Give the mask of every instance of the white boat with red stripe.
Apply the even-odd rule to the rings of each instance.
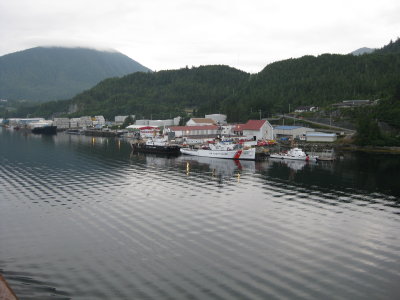
[[[219,142],[220,143],[211,144],[197,149],[195,148],[181,148],[180,150],[182,154],[203,157],[240,160],[255,160],[256,156],[256,152],[255,148],[248,147],[244,147],[240,144],[227,143]]]

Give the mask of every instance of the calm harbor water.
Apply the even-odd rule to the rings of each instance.
[[[55,136],[37,136],[0,128],[0,270],[20,299],[400,299],[400,157],[387,155],[345,154],[337,161],[323,164],[269,160],[262,162],[242,162],[184,157],[170,158],[132,154],[127,143],[119,140],[59,134]]]

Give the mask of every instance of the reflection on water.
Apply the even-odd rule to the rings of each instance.
[[[213,177],[228,178],[234,176],[241,177],[237,175],[242,172],[248,172],[255,173],[255,162],[253,161],[226,160],[220,159],[203,157],[187,156],[180,156],[176,161],[182,161],[186,163],[187,175],[190,175],[190,168],[202,169],[205,172],[209,172]]]
[[[311,162],[303,160],[288,160],[276,159],[272,158],[269,160],[273,163],[282,165],[287,167],[294,171],[298,171],[303,169],[307,166],[313,166],[317,165],[317,162]],[[332,166],[332,164],[330,161],[330,165]]]
[[[0,269],[21,299],[262,299],[281,298],[328,299],[333,298],[356,299],[360,298],[395,299],[400,293],[400,243],[398,237],[400,217],[399,157],[385,155],[345,154],[339,161],[316,163],[268,160],[260,162],[224,160],[184,156],[170,158],[132,153],[129,144],[119,140],[60,134],[50,137],[27,135],[2,129],[0,136]]]

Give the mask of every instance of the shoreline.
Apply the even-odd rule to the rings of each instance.
[[[378,153],[381,154],[395,154],[399,155],[400,153],[400,147],[383,146],[379,147],[375,146],[367,146],[347,145],[336,145],[334,148],[341,151],[356,152]]]

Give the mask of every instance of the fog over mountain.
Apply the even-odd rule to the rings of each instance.
[[[24,99],[38,101],[46,101],[70,98],[79,93],[92,87],[104,79],[112,77],[119,77],[136,72],[151,72],[151,70],[123,54],[115,51],[108,51],[85,48],[47,47],[38,47],[5,55],[0,57],[0,98],[13,100]]]
[[[368,54],[374,52],[376,49],[364,47],[363,47],[361,48],[360,48],[350,53],[350,54],[357,55]]]

